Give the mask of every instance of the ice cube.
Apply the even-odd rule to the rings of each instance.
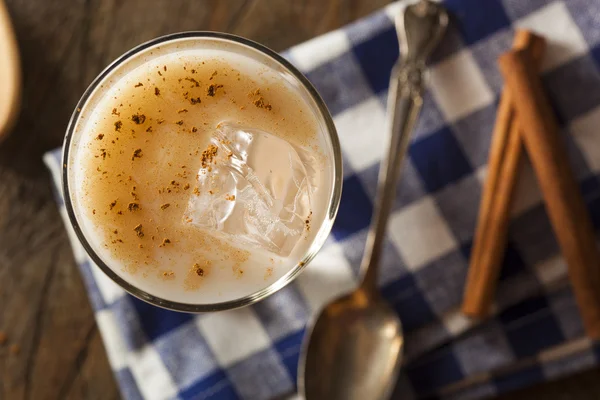
[[[314,157],[306,150],[272,134],[260,130],[247,128],[231,123],[221,123],[217,127],[203,156],[203,164],[197,176],[198,189],[190,198],[184,217],[184,222],[225,235],[231,241],[258,246],[281,256],[288,256],[304,232],[307,219],[311,212],[311,194],[314,190]]]

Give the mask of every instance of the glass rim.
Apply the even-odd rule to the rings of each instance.
[[[209,312],[235,309],[253,304],[277,292],[295,279],[316,255],[322,247],[329,235],[339,207],[341,197],[343,176],[342,167],[341,147],[333,120],[324,102],[314,87],[302,73],[288,61],[276,52],[254,41],[232,34],[209,31],[188,31],[162,36],[143,43],[129,50],[110,63],[89,85],[78,102],[68,124],[62,151],[62,189],[65,207],[73,230],[89,257],[109,278],[130,294],[142,300],[159,307],[175,311],[194,313]],[[279,64],[296,79],[308,93],[317,106],[319,116],[324,123],[333,151],[333,188],[323,222],[308,250],[300,261],[280,278],[266,287],[242,297],[220,302],[199,304],[179,302],[165,299],[147,292],[130,283],[115,272],[103,261],[90,244],[80,226],[70,197],[68,165],[70,147],[81,111],[94,91],[110,73],[136,55],[154,46],[177,40],[192,38],[209,38],[228,41],[234,44],[243,45],[259,52]]]

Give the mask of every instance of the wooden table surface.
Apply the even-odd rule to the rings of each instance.
[[[23,106],[19,121],[11,136],[0,147],[0,318],[0,328],[8,337],[8,342],[0,347],[0,399],[115,399],[119,396],[82,282],[72,256],[67,236],[54,203],[48,175],[41,161],[44,152],[61,144],[68,119],[81,94],[94,77],[114,58],[143,41],[169,33],[188,30],[214,30],[230,32],[256,40],[276,50],[280,50],[348,23],[386,4],[388,0],[195,0],[7,0],[7,6],[14,23],[22,56],[24,83]],[[571,378],[506,396],[502,399],[600,399],[600,370],[593,370]]]

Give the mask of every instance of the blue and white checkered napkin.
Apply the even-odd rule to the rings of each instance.
[[[497,103],[502,84],[496,61],[499,54],[511,47],[514,27],[527,27],[544,35],[549,41],[542,77],[563,128],[569,153],[596,228],[600,229],[600,56],[600,3],[583,0],[554,1],[490,0],[446,0],[446,5],[454,14],[453,25],[431,64],[429,89],[394,207],[380,281],[384,296],[400,314],[406,331],[406,363],[396,391],[397,397],[478,398],[561,376],[600,364],[600,346],[585,339],[576,304],[530,167],[526,165],[521,173],[509,241],[498,292],[495,318],[476,326],[458,314]],[[392,18],[402,6],[395,4],[381,12],[291,49],[286,55],[315,84],[333,114],[339,132],[345,164],[344,191],[339,213],[328,243],[300,277],[283,290],[254,306],[228,312],[194,315],[171,312],[147,304],[124,293],[92,264],[74,236],[73,246],[113,368],[125,399],[270,399],[294,392],[299,349],[306,321],[327,300],[354,287],[375,193],[378,164],[384,144],[385,99],[390,70],[399,53]],[[59,149],[45,156],[57,187],[61,178]]]

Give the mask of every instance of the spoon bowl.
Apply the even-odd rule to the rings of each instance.
[[[310,334],[314,339],[309,342],[305,353],[305,359],[300,362],[305,366],[299,370],[301,375],[305,370],[318,371],[313,380],[300,377],[299,381],[305,384],[300,389],[307,399],[353,400],[370,399],[374,400],[387,399],[393,387],[400,365],[403,342],[401,323],[394,310],[380,298],[362,290],[359,290],[338,298],[321,311]]]

